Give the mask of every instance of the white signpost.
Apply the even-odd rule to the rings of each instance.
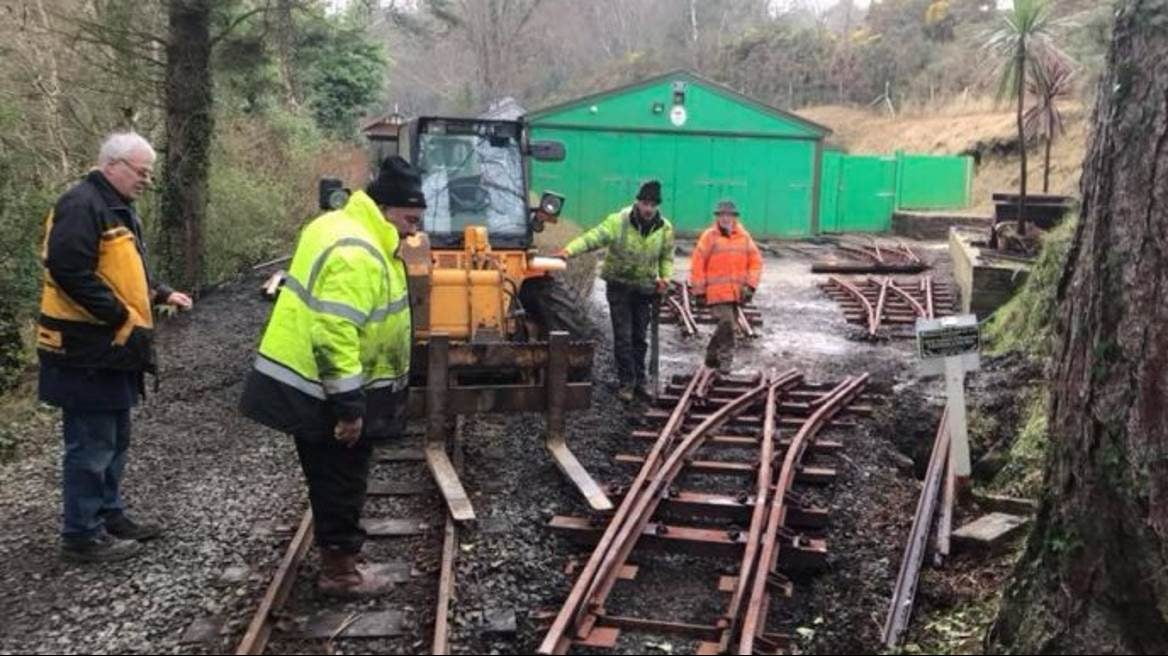
[[[971,467],[967,428],[964,382],[966,372],[980,369],[980,331],[975,315],[960,315],[937,319],[917,319],[916,330],[919,353],[923,360],[922,369],[927,374],[944,375],[946,380],[948,419],[950,439],[950,465],[958,479],[967,479],[971,473]]]

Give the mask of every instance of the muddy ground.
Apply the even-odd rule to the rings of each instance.
[[[151,652],[208,653],[233,649],[305,505],[305,496],[291,441],[240,418],[234,408],[268,307],[255,294],[262,275],[258,273],[204,295],[194,312],[166,322],[159,340],[163,356],[162,387],[136,414],[134,444],[125,483],[131,510],[163,521],[170,532],[137,560],[105,568],[66,565],[57,558],[59,425],[29,437],[23,458],[1,468],[0,513],[8,530],[0,534],[0,652]],[[801,244],[798,251],[777,244],[769,248],[765,277],[756,301],[764,310],[763,336],[739,349],[736,364],[740,370],[799,368],[812,383],[867,371],[871,374],[870,393],[884,400],[876,415],[854,430],[829,435],[848,446],[834,463],[840,478],[816,497],[832,511],[827,569],[797,580],[794,598],[774,604],[772,629],[798,633],[802,651],[817,653],[871,653],[879,651],[879,632],[920,487],[901,453],[912,453],[921,439],[931,441],[939,413],[941,383],[917,377],[911,340],[863,341],[816,285],[820,277],[809,274],[809,253],[826,247]],[[482,521],[459,535],[458,598],[453,608],[451,642],[455,653],[530,653],[542,637],[536,613],[561,603],[572,581],[563,571],[570,556],[585,552],[543,526],[553,514],[585,514],[585,507],[543,451],[541,416],[478,417],[465,420],[466,485]],[[273,651],[428,653],[443,516],[431,493],[372,499],[366,515],[416,519],[426,526],[420,536],[372,541],[366,549],[371,560],[404,562],[409,576],[389,598],[341,607],[346,612],[389,608],[404,611],[404,636],[390,640],[322,642],[276,637]],[[619,482],[634,472],[611,462],[611,455],[644,447],[627,437],[637,420],[613,396],[610,346],[599,345],[593,408],[570,415],[569,443],[597,480]],[[644,610],[647,616],[667,618],[720,610],[722,598],[693,604],[692,571],[717,563],[645,556],[643,582],[677,589],[674,599]],[[665,375],[693,370],[706,340],[683,340],[675,327],[662,326],[662,362]],[[322,607],[310,584],[318,564],[312,552],[279,628],[293,632],[299,618]],[[379,464],[374,479],[427,485],[427,474],[417,461]],[[684,642],[669,638],[638,636],[620,645],[629,651],[684,649]],[[188,644],[181,639],[192,622],[211,617],[220,621],[207,642]],[[516,632],[485,633],[481,617],[499,612],[515,614]],[[607,315],[599,283],[592,297],[592,314],[608,340]],[[944,246],[934,246],[940,270],[945,275]],[[416,434],[393,447],[417,445]],[[680,278],[688,257],[678,256]]]

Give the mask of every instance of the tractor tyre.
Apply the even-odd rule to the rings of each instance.
[[[528,315],[542,330],[545,338],[552,331],[560,330],[568,332],[571,340],[593,340],[597,335],[596,327],[588,315],[588,303],[560,280],[549,275],[528,279],[522,284],[519,294],[521,303]]]

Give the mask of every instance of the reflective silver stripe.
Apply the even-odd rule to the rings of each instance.
[[[346,377],[322,380],[323,387],[326,392],[331,395],[340,394],[360,389],[364,383],[364,374],[355,374]]]
[[[376,258],[384,270],[388,273],[388,264],[380,251],[367,241],[353,237],[347,237],[338,240],[323,251],[313,263],[306,286],[308,290],[314,289],[317,278],[332,251],[339,247],[356,246],[364,249]]]
[[[408,308],[409,304],[409,297],[407,293],[383,307],[375,310],[369,314],[369,320],[375,322],[381,321],[392,315],[400,312]]]
[[[372,389],[378,389],[389,388],[394,391],[398,391],[405,388],[408,383],[408,374],[404,374],[395,378],[387,378],[377,379],[366,384],[365,388]]]
[[[323,300],[313,297],[307,289],[303,286],[291,275],[286,275],[283,285],[294,292],[308,307],[317,312],[338,316],[354,323],[359,326],[363,326],[370,318],[366,314],[344,303]]]
[[[323,386],[305,378],[289,368],[273,361],[259,354],[256,359],[254,367],[256,371],[306,394],[314,398],[325,400],[327,396]]]

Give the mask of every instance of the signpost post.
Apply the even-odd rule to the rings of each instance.
[[[968,440],[964,382],[965,372],[977,370],[980,366],[980,331],[975,315],[960,315],[937,319],[917,319],[916,330],[919,353],[923,360],[922,367],[925,373],[945,376],[946,384],[949,434],[950,438],[949,464],[961,485],[966,482],[972,471]]]

